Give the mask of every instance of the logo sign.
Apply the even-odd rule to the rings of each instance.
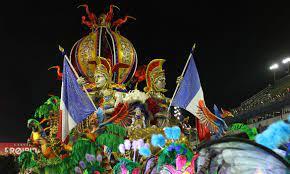
[[[8,154],[19,155],[24,151],[33,151],[37,152],[39,150],[36,148],[31,146],[26,143],[0,143],[0,154]]]

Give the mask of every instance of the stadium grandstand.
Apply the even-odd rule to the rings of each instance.
[[[290,114],[290,75],[288,75],[278,80],[274,84],[267,87],[243,102],[242,102],[240,106],[231,110],[235,117],[227,120],[228,123],[239,122],[248,124],[251,127],[255,127],[261,131],[267,127],[271,123],[281,119],[286,120],[288,115]]]

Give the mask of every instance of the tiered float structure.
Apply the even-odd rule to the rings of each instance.
[[[195,118],[178,107],[173,108],[174,112],[169,112],[170,99],[163,94],[166,90],[165,86],[164,59],[154,59],[145,66],[138,66],[137,54],[132,43],[118,32],[118,28],[128,20],[134,20],[129,16],[114,21],[113,11],[118,7],[111,5],[108,13],[97,16],[90,11],[88,5],[82,5],[86,11],[86,15],[82,17],[82,23],[90,28],[91,32],[76,42],[70,52],[69,61],[76,75],[77,81],[96,107],[96,111],[90,114],[73,128],[69,128],[69,135],[64,136],[64,121],[61,109],[61,99],[55,95],[51,97],[37,109],[33,118],[29,119],[27,125],[32,131],[28,143],[38,148],[40,152],[23,152],[18,158],[22,173],[117,173],[124,174],[131,173],[135,174],[164,173],[182,173],[187,174],[202,173],[223,170],[216,167],[221,165],[218,154],[224,154],[220,147],[229,147],[228,142],[232,143],[233,149],[232,153],[236,155],[239,152],[234,150],[238,148],[242,151],[251,150],[259,155],[266,154],[279,165],[279,171],[286,170],[285,161],[264,147],[259,147],[254,143],[243,140],[229,139],[215,143],[198,146],[199,142],[205,142],[212,138],[218,139],[226,135],[227,128],[223,118],[231,116],[230,112],[225,111],[214,114],[202,103],[198,106],[200,111],[199,115],[204,118],[193,124],[189,123]],[[146,80],[146,86],[143,90],[138,88],[138,84]],[[224,157],[224,163],[231,164],[230,157]],[[215,160],[213,167],[208,161]],[[63,74],[59,73],[60,79]]]

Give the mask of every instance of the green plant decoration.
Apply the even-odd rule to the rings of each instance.
[[[34,115],[35,118],[48,118],[50,114],[51,110],[53,112],[58,112],[60,103],[60,98],[57,96],[53,96],[51,97],[42,105],[37,108]]]
[[[242,123],[236,123],[232,125],[229,129],[229,131],[236,131],[245,132],[248,136],[250,140],[254,140],[256,135],[258,134],[257,130],[254,126],[254,128],[250,128],[249,126]]]

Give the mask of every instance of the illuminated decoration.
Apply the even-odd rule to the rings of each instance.
[[[85,36],[75,43],[70,54],[71,59],[76,68],[82,76],[86,77],[89,81],[94,82],[94,75],[93,66],[88,64],[91,61],[97,61],[98,58],[103,57],[107,59],[111,64],[113,66],[119,63],[123,63],[131,66],[128,68],[121,68],[113,74],[113,81],[118,84],[124,83],[130,80],[134,73],[137,67],[137,54],[133,45],[129,40],[124,37],[117,31],[113,31],[112,28],[113,27],[121,25],[116,23],[112,27],[111,23],[111,19],[113,18],[112,9],[106,14],[102,14],[97,17],[95,15],[88,11],[88,7],[85,5],[87,13],[89,17],[89,21],[84,21],[85,16],[82,17],[84,24],[91,28],[91,32],[86,36]]]

